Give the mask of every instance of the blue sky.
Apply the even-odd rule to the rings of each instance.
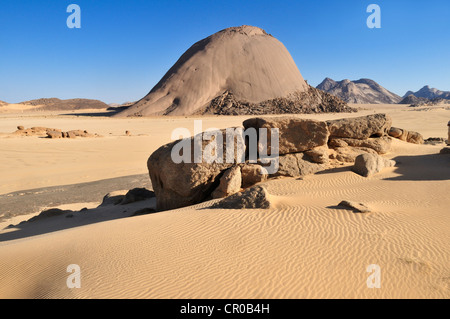
[[[181,1],[105,0],[0,0],[0,99],[11,103],[43,97],[74,98],[91,98],[120,103],[139,99],[146,95],[185,50],[200,39],[227,27],[246,24],[260,27],[276,37],[287,47],[304,78],[315,87],[327,76],[336,80],[348,79],[371,78],[395,93],[402,95],[408,90],[417,90],[426,85],[450,91],[450,0],[415,1],[393,0],[299,1],[215,0],[205,1],[185,0]],[[66,25],[67,14],[66,9],[69,4],[78,4],[81,9],[81,29],[69,29]],[[368,29],[366,8],[373,2],[381,7],[381,29]]]

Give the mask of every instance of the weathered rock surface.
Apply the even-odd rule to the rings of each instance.
[[[330,137],[335,137],[359,139],[367,139],[371,137],[380,137],[387,134],[392,124],[391,118],[385,114],[375,114],[361,117],[349,118],[327,121]]]
[[[355,160],[355,165],[354,163],[353,171],[360,175],[365,177],[369,177],[381,171],[385,168],[395,166],[395,161],[384,158],[376,154],[363,154],[358,156]]]
[[[235,159],[234,163],[228,163],[225,156],[227,144],[226,134],[226,130],[220,130],[223,137],[223,163],[208,163],[204,161],[197,163],[194,162],[194,141],[195,137],[183,140],[186,146],[190,146],[190,151],[188,155],[190,163],[181,162],[176,164],[171,157],[172,150],[176,151],[179,145],[180,140],[164,145],[155,151],[149,158],[147,164],[152,184],[157,200],[157,210],[168,210],[191,205],[199,203],[211,197],[211,194],[218,185],[222,172],[235,165],[236,161],[237,152],[235,152]],[[201,144],[202,153],[208,153],[205,149],[210,142],[203,140]],[[236,146],[236,137],[234,143]]]
[[[231,195],[240,191],[242,182],[241,172],[241,168],[238,166],[234,166],[225,171],[220,179],[220,183],[218,187],[214,190],[212,194],[212,198],[222,198]]]
[[[261,172],[262,166],[260,165],[247,163],[242,165],[241,169],[242,185],[243,188],[247,188],[256,184],[264,181],[268,178],[267,174],[262,174],[262,170]]]
[[[275,128],[279,128],[279,154],[281,155],[306,151],[311,150],[317,147],[322,146],[327,144],[329,134],[326,122],[323,122],[314,120],[302,119],[294,117],[267,117],[263,118],[252,118],[243,122],[244,129],[254,128],[258,131],[260,128],[267,129],[267,149],[270,154],[271,146],[270,129]]]
[[[332,138],[328,141],[330,146],[341,147],[345,146],[358,147],[369,148],[375,150],[379,154],[386,154],[390,150],[392,142],[391,138],[387,136],[380,137],[364,139],[344,138]]]
[[[331,159],[332,158],[344,163],[354,163],[357,156],[364,154],[378,154],[373,149],[361,147],[352,147],[348,146],[346,147],[339,147],[335,148],[335,153],[331,155]]]
[[[270,196],[268,192],[264,186],[257,185],[243,191],[230,196],[212,205],[211,208],[236,209],[266,209],[270,208],[271,204],[270,200]]]
[[[419,144],[423,144],[424,142],[423,136],[419,133],[417,132],[409,131],[399,128],[395,127],[391,127],[388,133],[389,135],[393,137],[410,143]]]
[[[277,177],[275,176],[297,177],[309,175],[313,174],[319,171],[324,170],[328,168],[328,164],[319,164],[312,161],[311,158],[303,153],[296,153],[294,154],[288,154],[279,156],[279,168],[277,172],[270,176]]]

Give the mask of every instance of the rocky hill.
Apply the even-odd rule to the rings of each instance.
[[[362,79],[355,81],[351,81],[347,79],[340,81],[335,81],[327,77],[323,82],[318,85],[317,88],[338,97],[348,103],[367,104],[381,104],[379,103],[391,104],[398,103],[401,99],[401,97],[389,91],[374,81],[369,79]]]

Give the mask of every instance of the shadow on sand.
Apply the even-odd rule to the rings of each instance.
[[[450,180],[450,156],[443,154],[429,154],[427,155],[422,155],[400,156],[393,158],[396,163],[395,173],[400,174],[399,176],[384,179],[384,180],[399,181],[439,181]]]

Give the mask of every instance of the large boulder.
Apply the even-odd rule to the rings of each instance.
[[[369,177],[379,172],[385,168],[395,166],[395,161],[387,159],[375,154],[362,154],[357,157],[354,164],[353,171],[360,175],[365,177]]]
[[[357,139],[367,139],[371,137],[380,137],[387,134],[392,124],[391,118],[385,114],[374,114],[372,115],[334,120],[327,121],[330,137],[350,138]]]
[[[279,154],[281,155],[306,151],[311,150],[320,146],[326,145],[328,140],[329,134],[326,122],[308,119],[302,119],[291,116],[287,116],[283,117],[275,117],[253,118],[247,120],[243,122],[244,129],[253,128],[259,133],[259,129],[267,129],[267,149],[270,154],[271,146],[270,129],[275,128],[279,128]]]
[[[262,169],[264,168],[261,165],[257,164],[245,163],[247,164],[242,165],[241,169],[242,185],[243,188],[247,188],[256,184],[264,181],[267,179],[268,175],[263,173]]]
[[[378,154],[374,150],[370,148],[360,147],[353,147],[348,146],[344,147],[339,147],[335,148],[333,153],[331,154],[331,158],[338,160],[339,162],[348,163],[354,163],[356,158],[360,155],[365,154]]]
[[[218,136],[222,135],[223,141],[223,146],[222,163],[215,161],[208,163],[203,156],[200,160],[195,160],[194,141],[200,141],[201,149],[204,154],[212,154],[212,151],[208,152],[211,141],[202,139],[200,135],[182,140],[177,141],[164,145],[155,151],[149,158],[147,164],[152,184],[157,200],[157,210],[168,210],[196,204],[210,198],[212,193],[220,183],[220,178],[225,170],[235,165],[237,160],[238,152],[234,154],[234,161],[226,158],[227,142],[225,129],[218,132]],[[188,160],[179,162],[172,159],[172,151],[186,158]],[[185,145],[186,147],[181,154],[180,149],[180,145]],[[236,145],[237,139],[235,136],[234,143]]]

